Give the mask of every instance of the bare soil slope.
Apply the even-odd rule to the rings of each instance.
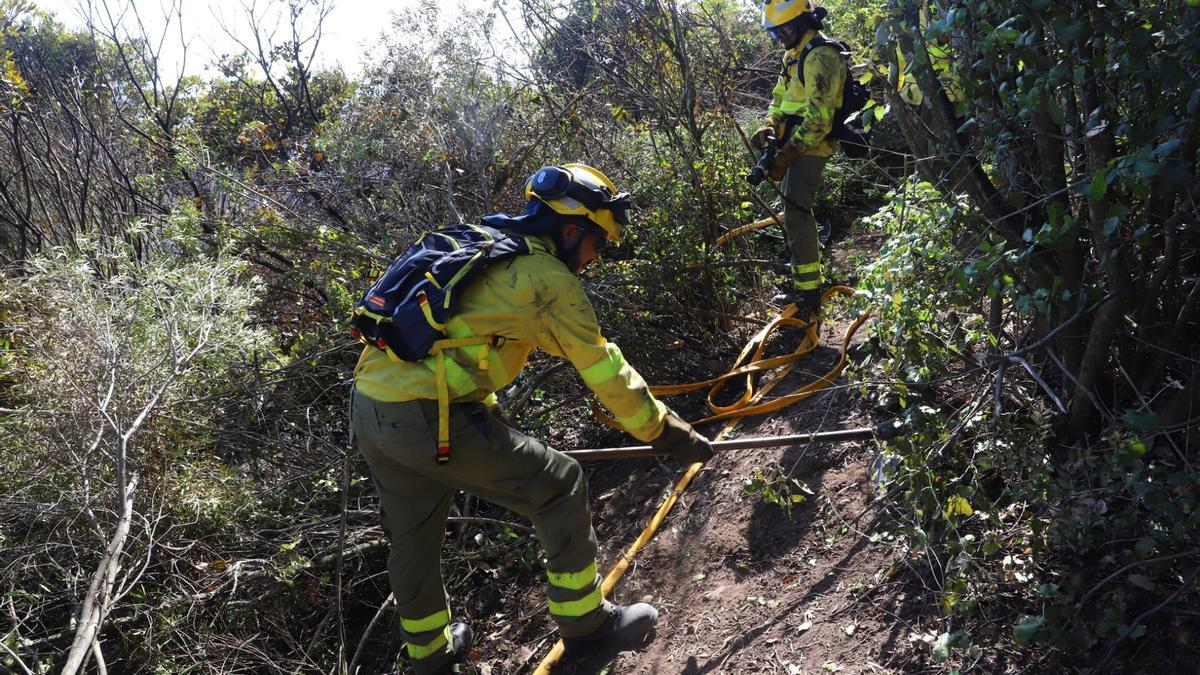
[[[874,454],[873,443],[846,443],[832,446],[800,446],[720,454],[695,479],[661,529],[617,587],[613,600],[622,603],[650,601],[662,611],[657,638],[642,651],[582,660],[563,660],[554,673],[866,673],[913,672],[923,661],[937,626],[936,601],[895,574],[899,547],[884,529],[877,529],[878,506],[871,504],[876,490],[868,474]],[[592,477],[597,526],[606,570],[638,535],[682,472],[674,467],[648,462],[631,475],[627,466],[604,467]],[[873,424],[843,380],[825,393],[765,418],[748,418],[730,437],[796,434]],[[787,393],[825,373],[834,363],[847,321],[834,320],[822,328],[822,347],[792,372],[772,393]],[[549,640],[538,649],[527,644],[521,671],[531,672],[544,654]]]

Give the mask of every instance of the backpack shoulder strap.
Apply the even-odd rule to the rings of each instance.
[[[834,48],[842,58],[849,73],[849,65],[850,49],[844,42],[827,38],[820,35],[815,35],[805,46],[797,59],[798,63],[797,72],[801,84],[806,86],[804,71],[804,65],[807,57],[811,51],[819,47],[829,46]]]

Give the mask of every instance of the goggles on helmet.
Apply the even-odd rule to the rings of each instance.
[[[801,25],[802,18],[797,18],[777,26],[766,29],[769,35],[775,42],[781,43],[788,47],[791,47],[786,43],[791,40],[797,40],[804,34],[804,29]]]
[[[560,166],[546,166],[536,172],[530,179],[527,189],[542,200],[550,200],[568,197],[576,200],[589,210],[595,211],[601,209],[609,210],[618,224],[626,227],[629,223],[627,210],[632,206],[629,193],[623,192],[614,195],[607,190],[590,186],[575,180],[570,171]]]

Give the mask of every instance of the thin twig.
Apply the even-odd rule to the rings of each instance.
[[[1051,399],[1061,412],[1065,414],[1067,410],[1057,395],[1049,385],[1035,372],[1030,364],[1024,359],[1020,357],[1010,356],[1007,360],[1018,364],[1036,381]]]
[[[302,659],[310,664],[314,664],[313,653],[320,641],[320,639],[329,623],[334,618],[336,611],[336,607],[330,607],[325,613],[315,630],[308,646],[305,650]],[[304,664],[298,664],[297,668],[295,672],[298,675],[304,668]]]
[[[106,663],[98,638],[93,638],[92,647],[92,654],[95,661],[98,675],[108,675]]]
[[[1189,551],[1136,561],[1128,564],[1115,571],[1103,579],[1094,586],[1080,599],[1076,605],[1077,608],[1082,608],[1088,599],[1106,584],[1130,569],[1140,566],[1192,556],[1200,554],[1200,549],[1194,549]]]
[[[989,354],[988,358],[999,360],[1022,356],[1038,349],[1047,344],[1061,331],[1087,313],[1100,307],[1105,304],[1116,296],[1115,292],[1109,294],[1099,301],[1089,306],[1082,308],[1069,318],[1057,326],[1033,344],[1012,352]]]
[[[1151,616],[1166,607],[1187,590],[1192,584],[1200,573],[1200,567],[1197,567],[1180,586],[1177,590],[1157,605],[1140,615],[1129,624],[1129,628],[1120,635],[1109,647],[1093,672],[1098,675],[1103,672],[1119,645],[1134,632],[1135,628]]]
[[[533,394],[537,389],[547,378],[567,365],[567,361],[559,360],[548,367],[529,377],[523,385],[521,390],[514,396],[512,401],[506,405],[505,414],[511,419],[515,420],[526,407]]]
[[[355,675],[360,657],[365,647],[369,637],[386,610],[394,603],[394,596],[390,593],[387,597],[364,630],[362,635],[350,662],[348,669],[349,675]]]
[[[995,381],[994,390],[994,414],[993,423],[998,423],[1002,413],[1002,408],[1003,386],[1005,369],[1007,364],[1003,362],[998,365]]]
[[[337,659],[339,669],[343,673],[350,672],[346,669],[346,638],[343,601],[343,588],[344,554],[348,521],[348,501],[350,465],[350,453],[347,449],[343,449],[343,463],[340,484],[341,496],[339,526],[339,535],[335,577],[336,581],[336,607],[338,623],[338,637],[339,641]]]

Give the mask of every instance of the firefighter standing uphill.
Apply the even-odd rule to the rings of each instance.
[[[775,160],[776,171],[786,167],[781,188],[785,203],[784,225],[790,252],[790,281],[776,301],[797,304],[797,317],[818,315],[820,310],[821,267],[819,238],[813,208],[825,164],[839,145],[832,135],[835,115],[841,105],[848,69],[837,47],[831,44],[810,45],[814,40],[825,41],[820,32],[827,11],[822,7],[814,7],[809,0],[765,0],[763,25],[785,49],[782,68],[764,126],[754,133],[750,141],[761,150],[771,138],[776,139],[780,148]]]
[[[440,551],[452,498],[460,489],[530,518],[545,552],[548,604],[569,655],[638,647],[652,636],[658,612],[646,602],[617,607],[603,598],[596,564],[597,542],[592,526],[585,478],[577,461],[510,426],[497,409],[495,393],[517,377],[535,348],[568,359],[628,433],[682,462],[704,461],[713,455],[709,442],[652,396],[644,380],[601,334],[593,308],[578,277],[607,242],[619,243],[629,202],[602,173],[586,165],[570,164],[543,168],[526,183],[527,208],[523,216],[493,215],[482,218],[484,225],[525,238],[531,252],[483,269],[463,292],[444,329],[447,339],[501,336],[481,348],[491,352],[481,359],[464,349],[449,351],[443,367],[453,458],[434,462],[439,433],[438,385],[434,357],[406,362],[370,345],[364,349],[355,370],[351,426],[380,494],[382,523],[390,539],[389,576],[412,669],[418,673],[448,673],[469,654],[473,634],[467,624],[453,623],[440,572]]]

